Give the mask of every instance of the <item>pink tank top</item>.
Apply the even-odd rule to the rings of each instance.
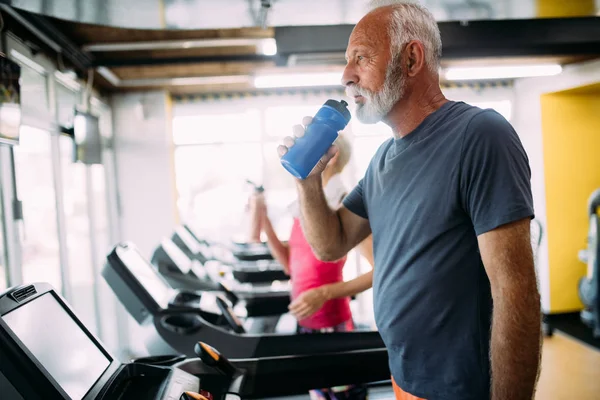
[[[292,285],[292,299],[296,298],[305,291],[327,284],[343,281],[343,268],[346,261],[346,257],[334,262],[326,262],[318,260],[315,256],[309,244],[306,240],[298,218],[294,218],[294,222],[288,243],[290,250],[289,266]],[[308,318],[298,321],[299,325],[311,329],[320,329],[333,327],[347,321],[351,318],[350,301],[349,297],[348,298],[334,299],[325,302],[322,308]]]

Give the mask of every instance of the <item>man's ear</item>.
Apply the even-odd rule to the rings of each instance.
[[[414,40],[409,42],[406,46],[406,71],[409,76],[415,76],[424,68],[425,64],[425,52],[423,46],[419,41]]]

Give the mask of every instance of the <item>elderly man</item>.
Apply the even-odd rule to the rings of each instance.
[[[343,82],[355,102],[357,118],[366,123],[384,122],[392,128],[393,137],[382,144],[372,159],[364,176],[337,211],[328,207],[322,190],[321,173],[336,150],[334,145],[306,179],[297,181],[303,227],[308,241],[318,257],[324,260],[339,259],[369,235],[373,234],[375,265],[373,283],[376,322],[389,353],[390,367],[397,399],[481,400],[530,400],[534,395],[539,369],[541,333],[540,305],[530,241],[530,221],[534,215],[528,158],[514,129],[500,114],[446,99],[440,89],[438,71],[441,54],[440,34],[434,17],[421,6],[404,2],[378,2],[356,25],[349,39]],[[294,137],[287,137],[278,149],[281,157],[294,143]],[[298,124],[293,130],[295,138],[303,135],[304,126]],[[302,121],[305,126],[311,122],[308,116]]]

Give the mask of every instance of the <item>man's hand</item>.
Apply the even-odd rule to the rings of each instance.
[[[539,371],[541,352],[541,307],[530,240],[530,219],[525,219],[505,225],[479,236],[478,239],[482,260],[490,281],[493,300],[493,315],[491,343],[492,400],[533,400]]]
[[[283,141],[283,144],[278,146],[277,150],[280,158],[287,153],[288,150],[295,144],[295,140],[304,136],[306,128],[312,121],[312,117],[307,116],[302,119],[302,124],[294,125],[293,128],[293,136],[286,136]],[[334,157],[338,150],[336,146],[332,145],[327,152],[319,161],[309,175],[309,177],[314,176],[320,176],[331,159]]]
[[[299,320],[304,319],[312,315],[319,310],[328,299],[327,290],[327,285],[326,285],[305,291],[292,302],[289,307],[292,314]]]

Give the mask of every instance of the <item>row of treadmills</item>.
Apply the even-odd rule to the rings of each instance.
[[[171,237],[162,241],[148,261],[132,243],[117,244],[109,254],[102,275],[122,304],[140,325],[153,328],[145,345],[151,355],[124,363],[116,359],[87,328],[61,296],[49,284],[39,283],[11,288],[0,295],[0,391],[2,399],[86,399],[186,399],[184,392],[200,393],[200,399],[262,399],[306,394],[310,389],[364,383],[391,391],[387,352],[377,331],[358,331],[301,335],[277,332],[274,321],[287,311],[289,300],[289,283],[281,267],[273,260],[264,244],[214,243],[198,238],[189,227],[179,226]]]

